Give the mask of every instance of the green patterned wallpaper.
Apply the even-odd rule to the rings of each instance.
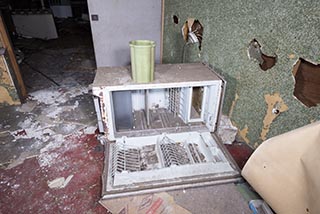
[[[263,141],[261,137],[264,129],[267,138],[280,134],[320,119],[320,106],[308,108],[293,97],[294,81],[292,74],[292,69],[299,56],[315,63],[320,63],[320,1],[270,0],[261,1],[255,0],[238,1],[230,0],[221,1],[215,0],[206,1],[200,0],[165,0],[163,63],[174,63],[187,62],[201,61],[209,64],[227,80],[227,90],[223,109],[223,113],[230,116],[233,123],[238,127],[243,138],[251,145],[255,147]],[[196,45],[189,45],[185,47],[185,57],[183,57],[183,50],[184,42],[181,35],[181,28],[187,17],[199,19],[204,27],[204,32],[202,48],[200,55]],[[255,37],[261,45],[263,52],[268,55],[277,55],[278,60],[274,67],[266,71],[260,69],[258,62],[248,58],[247,49],[250,42]],[[268,108],[264,95],[273,95],[278,92],[280,96],[276,98],[281,100],[282,104],[287,106],[288,110],[281,113],[274,120],[270,119],[271,112],[267,112]],[[173,22],[173,14],[179,18],[178,25]],[[271,122],[264,125],[264,120]]]

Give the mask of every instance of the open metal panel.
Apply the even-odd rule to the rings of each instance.
[[[106,146],[105,161],[105,168],[103,174],[103,189],[102,194],[103,198],[111,198],[151,192],[230,182],[240,179],[239,170],[214,134],[218,121],[224,90],[224,80],[207,67],[201,64],[180,64],[176,65],[156,65],[155,81],[145,84],[138,84],[131,81],[127,68],[108,68],[98,71],[93,86],[93,92],[99,99],[101,116],[105,130],[105,135],[101,139]],[[133,123],[128,126],[119,126],[119,118],[126,118]],[[117,96],[123,93],[126,96]],[[123,109],[120,105],[126,105]]]
[[[158,87],[151,89],[144,88],[132,90],[124,90],[116,91],[105,89],[104,93],[104,111],[107,115],[108,139],[112,141],[124,135],[130,136],[141,135],[141,130],[144,130],[143,135],[159,134],[162,130],[163,133],[167,129],[182,129],[186,131],[195,130],[192,128],[202,126],[210,131],[215,130],[219,109],[220,102],[222,81],[216,81],[206,85],[201,84],[190,87],[186,86],[182,87]],[[201,96],[192,96],[196,88],[201,90]],[[195,102],[195,97],[197,98]]]
[[[157,136],[151,136],[136,138],[122,138],[113,143],[106,144],[107,148],[106,153],[105,166],[103,176],[103,188],[102,195],[104,199],[168,190],[199,186],[232,182],[241,180],[239,169],[221,145],[217,137],[208,132],[200,133],[196,131],[191,133],[164,134]]]

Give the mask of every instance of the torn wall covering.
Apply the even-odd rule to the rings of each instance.
[[[17,105],[21,103],[20,100],[19,96],[14,83],[14,76],[12,76],[13,72],[10,72],[11,66],[10,66],[8,58],[6,54],[5,49],[0,49],[0,108],[1,106],[10,105]]]
[[[201,55],[199,59],[197,45],[187,46],[185,52],[185,62],[202,61],[209,64],[227,80],[227,88],[223,111],[228,116],[236,94],[238,98],[230,115],[234,125],[240,130],[247,130],[246,137],[250,145],[256,146],[262,142],[261,135],[264,125],[263,121],[269,109],[264,96],[277,93],[289,109],[276,117],[268,127],[266,139],[320,119],[320,106],[308,108],[293,97],[294,87],[294,79],[292,73],[293,67],[299,57],[318,63],[320,62],[320,24],[319,19],[320,1],[297,1],[293,0],[283,1],[274,1],[270,0],[262,1],[249,0],[245,1],[220,0],[205,1],[185,0],[187,1],[172,0],[165,1],[164,30],[164,44],[163,63],[181,63],[184,41],[181,35],[181,26],[173,23],[172,18],[174,14],[181,20],[186,20],[190,17],[196,18],[203,24],[204,31]],[[247,47],[254,38],[258,40],[264,54],[273,56],[277,55],[278,59],[274,67],[266,71],[261,70],[257,62],[248,58],[247,53]]]

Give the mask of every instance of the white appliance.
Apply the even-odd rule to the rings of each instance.
[[[100,132],[102,133],[101,141],[105,144],[105,166],[103,174],[103,183],[102,198],[104,199],[163,190],[167,190],[235,181],[240,178],[239,171],[226,152],[215,134],[222,102],[224,90],[224,80],[212,70],[203,64],[197,63],[193,64],[169,64],[155,65],[155,80],[150,83],[139,84],[132,81],[129,67],[98,68],[92,87]]]

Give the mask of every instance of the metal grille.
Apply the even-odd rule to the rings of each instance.
[[[172,165],[182,165],[189,164],[190,162],[190,160],[186,151],[182,143],[177,143],[166,136],[160,141],[159,145],[163,160],[163,163],[165,167],[169,167]]]
[[[190,143],[189,145],[188,143],[188,148],[190,152],[190,156],[191,155],[194,162],[195,163],[199,163],[206,162],[205,160],[205,156],[199,151],[198,146],[198,145],[194,143]]]
[[[129,147],[123,143],[115,143],[113,144],[112,145],[112,163],[113,161],[112,168],[112,176],[114,176],[116,172],[120,172],[125,171],[129,172],[140,171],[141,169],[141,165],[140,150],[136,148],[130,147]]]
[[[177,116],[180,110],[180,98],[181,88],[170,88],[169,91],[169,109],[173,114],[174,112],[174,116]]]

